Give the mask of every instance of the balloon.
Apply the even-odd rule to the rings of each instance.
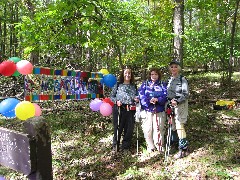
[[[27,101],[23,101],[21,102],[16,106],[15,111],[17,117],[21,120],[25,120],[29,118],[34,117],[35,113],[35,108],[33,104],[31,102]]]
[[[2,62],[0,65],[0,73],[3,74],[1,73],[4,68],[2,65]]]
[[[117,80],[117,79],[114,75],[110,74],[108,74],[104,76],[103,79],[105,85],[111,88],[116,84]]]
[[[0,103],[0,113],[4,116],[9,118],[13,118],[16,117],[15,111],[15,107],[21,102],[17,99],[13,98],[8,98],[4,100]]]
[[[110,74],[108,73],[110,72],[106,69],[101,69],[100,72],[101,73],[104,75]]]
[[[31,74],[33,70],[33,66],[29,61],[25,60],[20,60],[22,61],[17,62],[16,67],[17,65],[17,69],[19,72],[20,73],[24,75]]]
[[[100,80],[100,84],[104,85],[102,84],[104,84],[104,79],[102,77]]]
[[[113,108],[114,104],[111,100],[110,98],[106,98],[102,100],[104,101],[103,102],[109,103]]]
[[[9,58],[9,60],[14,62],[15,63],[19,62],[21,59],[18,57],[13,57]]]
[[[19,76],[21,74],[16,70],[12,76]]]
[[[42,112],[40,106],[38,104],[34,103],[33,103],[35,110],[35,116],[41,116]]]
[[[15,63],[19,62],[21,59],[18,57],[12,57],[7,60],[9,60]],[[17,70],[11,75],[14,76],[19,76],[20,74]]]
[[[95,99],[90,102],[90,107],[92,111],[98,111],[100,108],[101,103],[102,105],[102,101],[99,99]]]
[[[16,70],[16,64],[14,62],[7,60],[9,61],[3,61],[0,65],[0,73],[5,76],[9,76],[13,75]]]
[[[100,112],[103,116],[107,116],[111,115],[112,111],[112,106],[108,103],[103,102],[100,106]]]

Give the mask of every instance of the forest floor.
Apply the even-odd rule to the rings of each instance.
[[[104,117],[98,112],[92,112],[89,107],[89,101],[71,102],[51,102],[44,106],[52,107],[53,111],[43,111],[43,116],[47,121],[51,128],[52,148],[53,180],[94,179],[165,179],[191,179],[195,180],[220,179],[240,179],[240,113],[239,98],[232,110],[214,110],[213,105],[215,104],[214,100],[227,99],[228,95],[228,88],[219,86],[220,77],[219,74],[200,74],[188,77],[191,94],[189,106],[189,117],[186,126],[187,137],[190,143],[190,153],[187,157],[176,160],[173,159],[174,151],[168,158],[168,162],[164,161],[165,157],[164,153],[157,153],[147,154],[146,147],[140,123],[136,123],[133,140],[132,141],[131,154],[115,156],[111,155],[112,130],[112,116]],[[11,119],[7,120],[2,117],[0,119],[0,126],[21,131],[23,122],[16,119]],[[0,166],[0,175],[2,175],[7,179],[27,179],[23,175],[7,168]],[[233,87],[233,97],[236,99],[240,97],[240,74],[235,74],[235,82]],[[62,112],[63,108],[69,109]]]

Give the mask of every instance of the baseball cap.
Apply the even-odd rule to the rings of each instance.
[[[180,66],[180,62],[176,60],[174,60],[170,62],[169,65],[175,64]]]

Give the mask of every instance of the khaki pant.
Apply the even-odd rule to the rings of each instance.
[[[184,125],[187,121],[188,111],[188,101],[186,100],[185,102],[178,105],[174,108],[174,112],[175,114],[174,118],[172,122],[172,129],[173,131],[177,130],[178,137],[181,139],[186,138],[186,132],[184,126]]]
[[[164,144],[164,140],[165,126],[166,116],[165,112],[155,113],[153,113],[145,111],[145,115],[146,115],[144,119],[142,119],[142,128],[146,142],[148,151],[150,151],[154,149],[160,150],[161,151]],[[157,125],[158,123],[158,127]]]

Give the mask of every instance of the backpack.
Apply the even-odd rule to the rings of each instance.
[[[187,83],[188,81],[185,76],[181,75],[180,76],[180,81],[182,85],[182,78],[184,77],[186,79]],[[167,81],[167,85],[168,83],[170,79],[170,77]]]

